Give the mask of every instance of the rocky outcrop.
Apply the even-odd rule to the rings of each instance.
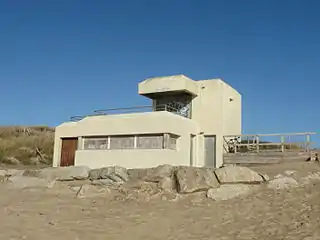
[[[129,180],[129,176],[127,172],[127,169],[119,166],[112,166],[110,167],[106,167],[98,169],[94,169],[90,170],[89,175],[89,179],[93,181],[95,183],[99,183],[99,182],[105,185],[107,185],[115,183],[123,183],[128,181]]]
[[[201,191],[205,191],[209,189],[210,188],[215,188],[219,186],[218,180],[217,179],[213,170],[207,168],[187,167],[178,167],[176,174],[178,189],[179,193],[191,193]]]
[[[47,168],[43,169],[38,173],[38,177],[42,178],[47,179],[62,181],[80,180],[84,180],[88,178],[90,169],[88,167],[84,166],[69,166],[71,167]]]
[[[149,168],[145,169],[145,175],[142,179],[147,182],[160,182],[162,179],[167,178],[172,178],[174,174],[175,170],[175,167],[170,165],[166,165],[166,164],[164,165],[160,165],[154,168]]]
[[[252,186],[244,184],[227,184],[225,185],[221,185],[219,188],[209,189],[207,193],[207,197],[216,201],[227,200],[244,195],[246,195],[252,192],[254,187],[255,186]]]
[[[265,181],[263,176],[262,176],[258,173],[246,167],[234,166],[228,166],[217,169],[215,172],[219,182],[222,184],[226,184],[241,183],[248,184],[261,183]]]
[[[158,188],[162,190],[162,191],[169,192],[176,191],[176,184],[173,177],[166,177],[162,179],[157,183]]]
[[[34,177],[16,176],[12,176],[14,177],[10,177],[7,182],[7,186],[10,188],[17,189],[36,188],[51,188],[54,186],[55,182],[55,180],[42,179],[40,178]]]

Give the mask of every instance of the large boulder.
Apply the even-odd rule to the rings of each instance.
[[[142,179],[147,182],[153,182],[157,183],[161,181],[162,179],[167,178],[172,178],[174,174],[175,170],[175,167],[167,164],[163,164],[165,165],[160,165],[156,167],[152,168],[147,168],[146,171],[145,175]]]
[[[107,181],[103,181],[104,183],[108,182],[113,183],[111,182],[118,183],[127,182],[129,179],[127,169],[119,166],[109,166],[111,167],[106,167],[98,169],[94,169],[90,170],[89,175],[89,179],[93,181],[102,180],[100,179],[104,179]]]
[[[141,168],[137,169],[128,169],[127,172],[130,180],[135,181],[141,180],[147,175],[148,171],[148,169],[146,168]]]
[[[34,188],[51,188],[54,186],[55,182],[55,180],[42,179],[35,177],[15,176],[11,177],[10,177],[7,182],[8,182],[7,185],[9,188],[19,189]]]
[[[176,170],[176,175],[178,186],[178,191],[181,193],[191,193],[201,191],[205,191],[211,188],[217,188],[219,185],[218,181],[213,170],[211,169],[206,168],[188,167],[178,167],[177,172]]]
[[[88,178],[90,169],[86,166],[70,166],[68,167],[60,167],[54,168],[54,167],[42,169],[38,174],[38,177],[48,179],[52,179],[60,181],[82,180],[84,180]]]
[[[245,183],[247,184],[260,183],[265,181],[265,177],[264,177],[258,173],[246,167],[234,166],[226,166],[215,170],[215,173],[220,183],[224,184],[231,183]]]
[[[165,192],[171,192],[176,190],[176,184],[173,178],[174,177],[166,177],[162,179],[157,183],[158,188],[164,191]]]
[[[207,197],[216,201],[227,200],[243,195],[249,194],[253,189],[254,186],[252,186],[244,184],[225,184],[227,185],[222,185],[218,188],[213,188],[208,190],[207,193]]]

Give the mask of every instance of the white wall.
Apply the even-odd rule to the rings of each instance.
[[[128,134],[166,133],[173,133],[180,136],[177,143],[177,150],[161,149],[163,150],[147,150],[143,149],[123,150],[76,150],[75,165],[86,165],[92,168],[111,165],[120,165],[129,168],[133,168],[148,167],[166,163],[174,165],[189,165],[190,161],[190,134],[198,135],[199,131],[199,127],[192,120],[167,112],[150,112],[148,113],[141,113],[101,116],[89,117],[76,123],[68,124],[62,124],[56,128],[54,156],[53,166],[59,166],[61,153],[61,138],[68,137],[97,136],[102,136]]]

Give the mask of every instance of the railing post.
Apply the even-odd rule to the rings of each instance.
[[[281,152],[285,152],[285,145],[284,144],[285,140],[283,135],[281,135]]]
[[[305,149],[308,153],[310,150],[310,138],[311,138],[310,134],[307,134],[306,137],[306,149]]]
[[[259,152],[260,149],[259,148],[260,138],[259,140],[259,135],[257,135],[256,138],[256,150],[258,154]]]

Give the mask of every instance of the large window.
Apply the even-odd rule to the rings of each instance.
[[[110,145],[109,149],[132,149],[134,148],[134,144],[135,140],[134,141],[134,136],[111,136],[110,139]]]
[[[163,149],[164,147],[164,135],[162,134],[160,135],[145,135],[137,136],[137,141],[136,148],[141,149]]]
[[[82,144],[84,150],[106,150],[129,149],[168,149],[177,150],[177,140],[179,136],[167,133],[163,133],[161,134],[154,134],[132,135],[127,135],[105,136],[83,137],[83,146]]]
[[[89,137],[84,139],[84,149],[108,149],[108,138],[106,137]]]

